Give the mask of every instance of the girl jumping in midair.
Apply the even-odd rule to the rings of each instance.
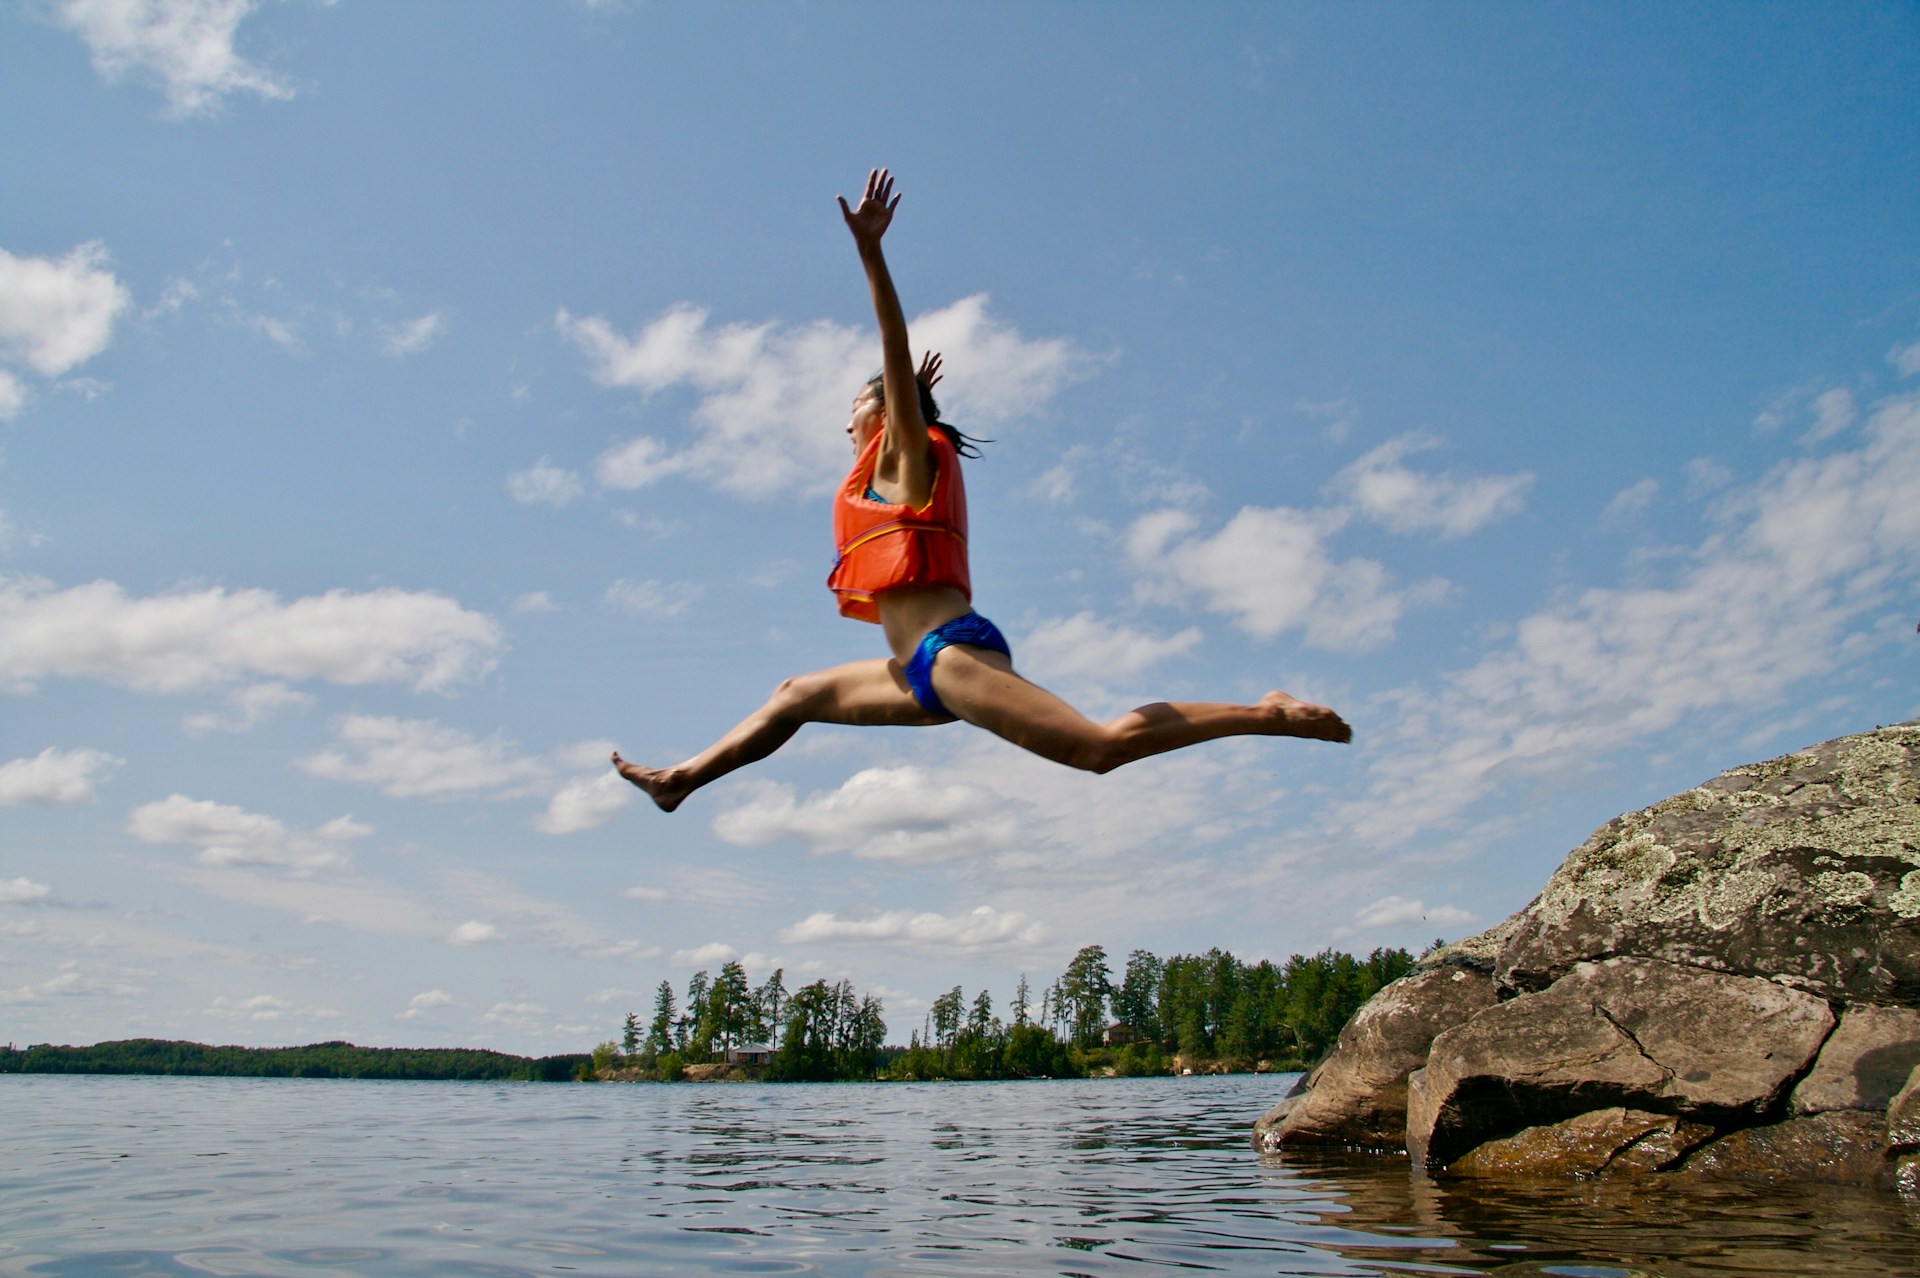
[[[1016,674],[1007,642],[995,625],[973,611],[966,545],[966,507],[960,460],[966,441],[938,419],[930,389],[940,378],[940,356],[930,353],[915,373],[905,319],[880,247],[898,202],[889,172],[873,170],[857,208],[838,201],[866,272],[882,342],[884,371],[856,395],[847,427],[856,460],[835,498],[833,522],[839,558],[828,580],[843,615],[881,624],[892,658],[860,661],[786,679],[765,704],[704,751],[674,766],[648,769],[611,755],[617,771],[670,813],[696,789],[778,750],[806,723],[925,726],[965,720],[1049,760],[1096,773],[1207,740],[1240,735],[1289,736],[1347,743],[1352,730],[1334,711],[1273,690],[1255,704],[1153,702],[1103,724],[1090,721],[1062,699]]]

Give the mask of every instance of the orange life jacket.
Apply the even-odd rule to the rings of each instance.
[[[918,508],[867,498],[884,433],[876,431],[838,490],[832,512],[838,557],[826,584],[836,593],[841,615],[878,624],[877,594],[904,586],[950,586],[971,600],[965,491],[957,451],[943,431],[929,428],[928,435],[935,471],[933,490],[926,505]]]

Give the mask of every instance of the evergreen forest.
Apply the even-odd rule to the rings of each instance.
[[[1248,964],[1221,949],[1163,959],[1145,950],[1133,950],[1116,972],[1103,946],[1081,948],[1058,978],[1036,993],[1023,973],[1003,1014],[984,988],[970,999],[959,985],[937,997],[906,1046],[886,1045],[884,1009],[876,996],[822,980],[788,992],[780,969],[755,987],[738,961],[693,975],[683,996],[669,981],[659,983],[649,1018],[629,1012],[620,1039],[600,1043],[592,1061],[594,1077],[680,1079],[693,1067],[732,1063],[770,1080],[891,1079],[979,1079],[1306,1069],[1329,1049],[1348,1019],[1374,992],[1413,969],[1414,957],[1405,949],[1377,949],[1363,959],[1337,951]]]

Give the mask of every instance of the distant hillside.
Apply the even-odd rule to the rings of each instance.
[[[483,1081],[487,1080],[566,1081],[592,1059],[584,1053],[532,1058],[479,1049],[405,1048],[369,1048],[338,1041],[286,1048],[255,1048],[152,1039],[131,1039],[80,1046],[33,1045],[24,1050],[0,1048],[0,1073],[121,1074]]]

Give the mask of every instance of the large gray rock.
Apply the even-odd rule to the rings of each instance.
[[[1686,1167],[1737,1175],[1824,1158],[1854,1179],[1877,1156],[1920,1195],[1920,1086],[1905,1075],[1920,1062],[1920,722],[1830,741],[1790,756],[1745,766],[1603,827],[1567,858],[1532,904],[1486,932],[1426,957],[1420,970],[1364,1007],[1332,1056],[1259,1123],[1254,1142],[1264,1150],[1316,1142],[1389,1146],[1403,1108],[1405,1142],[1419,1164],[1465,1161],[1507,1174],[1525,1165],[1664,1166],[1711,1130]],[[1466,1001],[1455,969],[1477,973]]]
[[[1579,965],[1546,990],[1498,1004],[1435,1038],[1426,1066],[1409,1077],[1406,1147],[1417,1164],[1445,1164],[1485,1142],[1603,1108],[1620,1107],[1691,1117],[1717,1127],[1749,1124],[1780,1104],[1834,1027],[1825,1001],[1774,983],[1639,958]]]
[[[1495,966],[1500,983],[1522,990],[1543,989],[1577,962],[1616,955],[1642,956],[1779,981],[1835,1000],[1920,1005],[1920,725],[1905,724],[1828,742],[1783,758],[1736,768],[1701,786],[1606,824],[1570,855],[1506,936]]]
[[[1416,973],[1387,985],[1354,1016],[1340,1034],[1334,1052],[1255,1124],[1254,1145],[1260,1152],[1273,1152],[1286,1142],[1398,1149],[1405,1143],[1408,1074],[1424,1064],[1434,1037],[1495,1004],[1496,996],[1490,974],[1464,966],[1447,966]]]
[[[1920,1061],[1920,1009],[1857,1004],[1844,1010],[1834,1031],[1821,1050],[1811,1072],[1795,1088],[1791,1098],[1792,1113],[1802,1116],[1835,1110],[1862,1110],[1884,1112]]]

